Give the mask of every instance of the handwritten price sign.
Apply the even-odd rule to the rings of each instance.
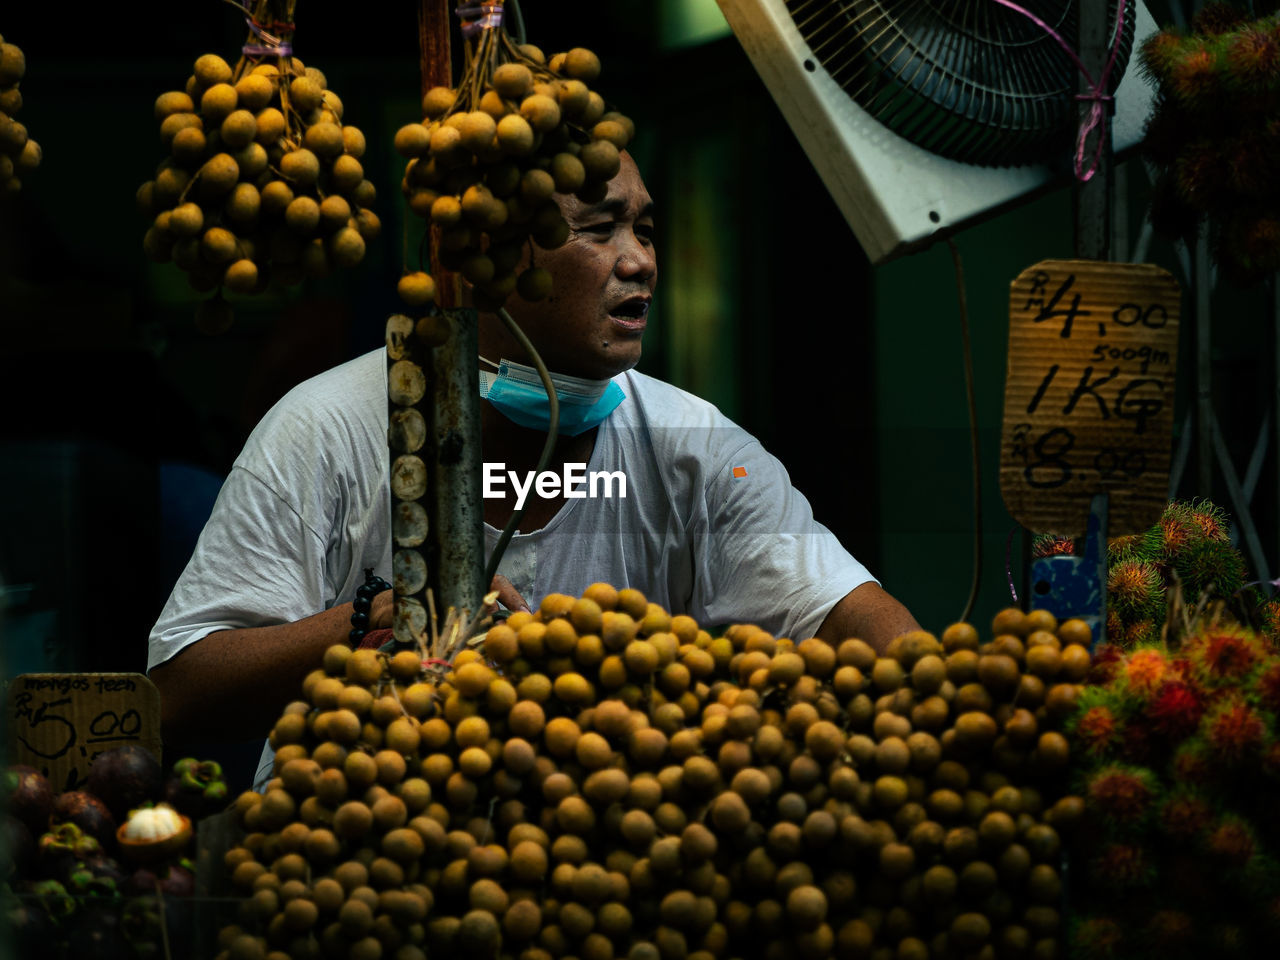
[[[161,757],[159,692],[150,680],[141,674],[123,673],[93,674],[23,674],[9,684],[7,706],[11,742],[10,758],[13,763],[31,765],[46,775],[56,791],[78,790],[86,784],[90,762],[100,753],[127,743],[137,743]]]
[[[1170,274],[1154,265],[1049,259],[1027,269],[1011,284],[1010,327],[1000,473],[1001,493],[1011,515],[1030,531],[1082,535],[1092,495],[1109,493],[1111,535],[1140,532],[1155,522],[1166,504],[1176,368],[1180,289]]]

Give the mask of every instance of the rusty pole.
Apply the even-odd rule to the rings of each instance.
[[[448,340],[431,350],[430,379],[432,456],[428,457],[428,580],[441,618],[450,606],[476,614],[488,585],[483,583],[484,566],[483,507],[481,496],[480,406],[478,376],[478,335],[476,310],[462,307],[459,276],[441,269],[435,257],[436,243],[431,248],[439,301],[449,328]],[[422,93],[436,85],[453,85],[450,34],[451,4],[446,0],[421,0],[419,15]]]

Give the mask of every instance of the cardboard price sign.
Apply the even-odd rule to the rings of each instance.
[[[7,702],[11,763],[31,765],[45,774],[56,792],[82,789],[86,783],[90,762],[100,753],[127,743],[137,743],[161,758],[159,691],[147,677],[133,673],[101,673],[93,674],[23,674],[9,684]]]
[[[1098,493],[1109,493],[1109,535],[1141,532],[1157,520],[1167,500],[1181,290],[1171,275],[1155,265],[1048,259],[1025,270],[1011,283],[1010,328],[1000,471],[1001,494],[1012,517],[1032,531],[1074,536],[1084,533],[1091,497]]]

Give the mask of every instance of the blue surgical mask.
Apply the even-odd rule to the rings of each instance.
[[[535,368],[503,359],[496,373],[480,371],[480,396],[487,400],[510,420],[522,426],[546,431],[550,424],[550,402],[542,381]],[[550,376],[559,400],[559,434],[576,436],[599,425],[626,398],[623,391],[613,380],[593,380],[574,377],[552,372]]]

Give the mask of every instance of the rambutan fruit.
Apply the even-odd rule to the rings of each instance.
[[[1170,665],[1163,651],[1155,647],[1148,646],[1132,650],[1123,660],[1120,673],[1128,690],[1145,700],[1150,699],[1165,682],[1170,672]]]
[[[1201,727],[1212,756],[1217,763],[1231,765],[1256,755],[1263,747],[1267,732],[1266,724],[1259,713],[1238,697],[1230,697],[1206,714],[1202,722]]]
[[[1258,668],[1265,658],[1266,651],[1252,632],[1240,626],[1223,624],[1204,628],[1186,642],[1184,647],[1192,663],[1197,680],[1208,688],[1241,685]]]
[[[1128,948],[1125,942],[1124,927],[1114,918],[1103,916],[1083,918],[1076,922],[1070,933],[1070,955],[1085,960],[1115,960],[1128,955]]]
[[[1234,90],[1247,95],[1267,92],[1274,83],[1277,71],[1280,67],[1280,44],[1274,34],[1250,25],[1242,28],[1225,38],[1222,67],[1226,84]]]
[[[1172,567],[1181,579],[1185,594],[1190,600],[1207,591],[1218,596],[1231,596],[1243,585],[1245,576],[1245,565],[1243,556],[1228,544],[1199,539],[1172,557]]]
[[[1176,748],[1170,762],[1170,772],[1175,781],[1179,783],[1200,786],[1211,782],[1214,778],[1214,770],[1209,750],[1203,736],[1198,735],[1193,738],[1185,741]]]
[[[1224,143],[1223,150],[1227,160],[1228,184],[1239,196],[1248,200],[1257,200],[1268,194],[1273,186],[1273,171],[1261,137],[1250,131],[1246,131]]]
[[[1263,773],[1273,779],[1280,779],[1280,742],[1273,741],[1263,747],[1260,765]]]
[[[1245,869],[1258,851],[1258,840],[1252,827],[1240,817],[1228,814],[1224,816],[1212,826],[1205,837],[1204,845],[1207,852],[1216,860],[1233,870]]]
[[[1182,842],[1188,842],[1194,840],[1206,831],[1214,816],[1213,809],[1207,800],[1196,790],[1183,787],[1169,794],[1159,806],[1156,819],[1162,831],[1173,839]]]
[[[1224,510],[1206,499],[1202,499],[1179,505],[1186,508],[1182,516],[1203,538],[1220,543],[1230,543],[1230,525]]]
[[[1072,538],[1051,534],[1042,534],[1036,536],[1033,541],[1031,551],[1032,559],[1040,559],[1048,557],[1064,555],[1069,556],[1075,554],[1075,543]]]
[[[1119,754],[1127,762],[1133,764],[1144,764],[1148,762],[1151,754],[1151,736],[1147,726],[1135,722],[1126,723],[1121,732],[1122,741]]]
[[[1235,30],[1246,21],[1246,13],[1234,4],[1225,0],[1214,0],[1202,7],[1191,20],[1190,31],[1194,33],[1215,36]]]
[[[1103,818],[1109,825],[1122,828],[1135,826],[1145,819],[1152,810],[1157,788],[1156,778],[1149,769],[1111,765],[1099,770],[1088,778],[1085,785],[1085,798],[1091,810]]]
[[[1113,564],[1129,559],[1140,558],[1143,541],[1142,533],[1135,533],[1115,537],[1108,539],[1108,563]]]
[[[1134,843],[1111,842],[1103,845],[1089,865],[1091,874],[1099,885],[1115,891],[1131,891],[1148,885],[1154,877],[1154,868],[1147,852],[1141,845]]]
[[[1280,658],[1271,657],[1262,667],[1254,681],[1254,690],[1259,704],[1267,710],[1273,713],[1280,714]]]
[[[1140,49],[1138,57],[1140,68],[1144,76],[1162,86],[1167,85],[1174,65],[1180,57],[1185,39],[1175,29],[1165,29],[1151,35],[1145,40]]]
[[[1145,934],[1153,946],[1163,951],[1173,950],[1180,951],[1186,947],[1194,934],[1194,925],[1189,914],[1180,910],[1166,908],[1154,911],[1144,928]]]
[[[1096,686],[1108,684],[1118,675],[1123,657],[1123,650],[1119,643],[1108,642],[1099,645],[1093,652],[1089,675],[1087,679],[1089,684]],[[1124,633],[1123,626],[1119,630]]]
[[[1163,577],[1158,568],[1150,562],[1139,559],[1121,560],[1109,568],[1107,580],[1107,601],[1109,608],[1114,608],[1119,617],[1127,623],[1144,620],[1163,619],[1166,601]]]
[[[1176,680],[1172,680],[1164,683],[1151,699],[1145,713],[1152,731],[1170,741],[1181,740],[1192,734],[1198,727],[1205,708],[1201,697],[1186,683]]]
[[[1086,755],[1096,758],[1107,757],[1122,745],[1123,724],[1109,705],[1100,702],[1090,705],[1084,705],[1066,724],[1067,735],[1081,747]],[[1098,688],[1087,688],[1082,699]]]
[[[1191,108],[1202,109],[1210,107],[1221,91],[1221,57],[1218,44],[1200,37],[1192,37],[1180,46],[1170,63],[1162,89],[1181,103]]]
[[[1268,601],[1259,608],[1258,613],[1262,629],[1265,635],[1271,643],[1273,647],[1280,644],[1280,597],[1275,597]]]

